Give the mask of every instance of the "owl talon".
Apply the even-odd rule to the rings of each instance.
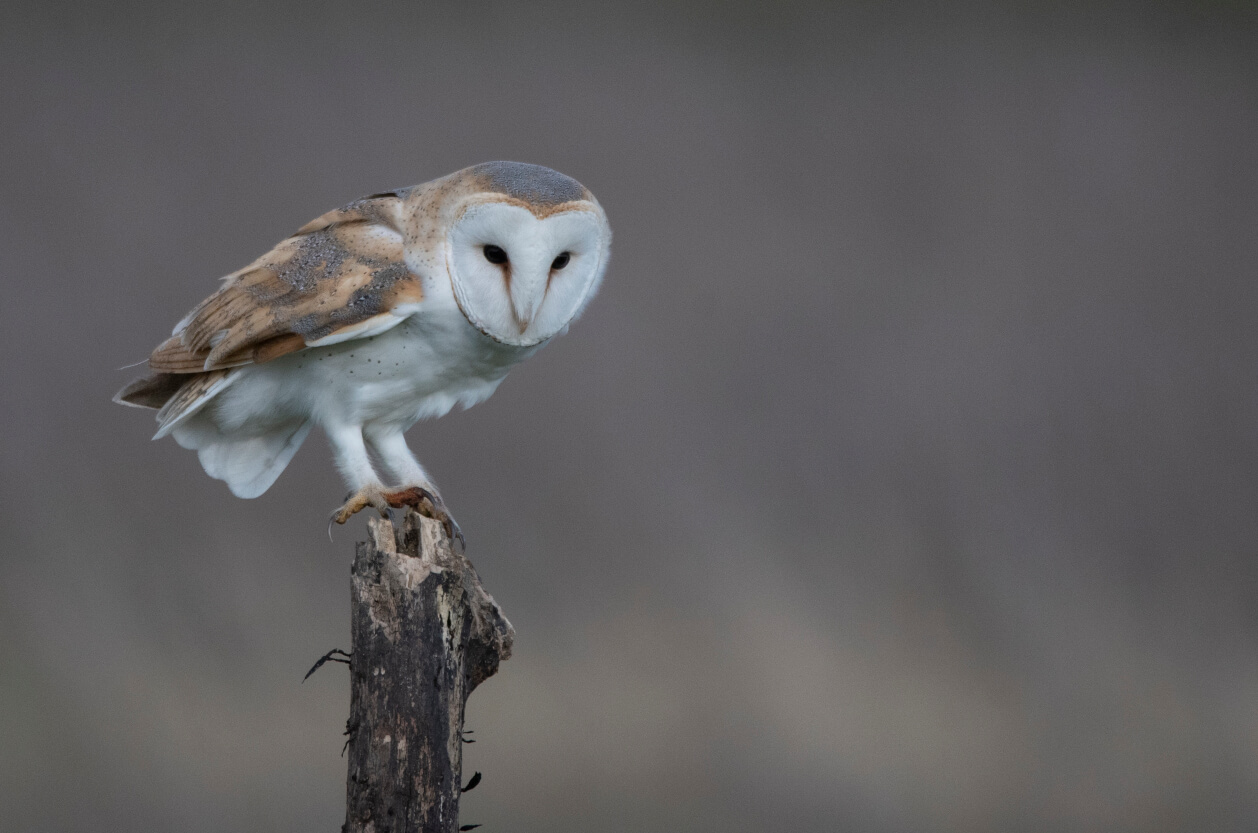
[[[466,552],[466,542],[463,533],[450,514],[443,501],[436,492],[422,486],[414,486],[386,493],[384,497],[389,505],[397,508],[412,507],[423,516],[440,522],[447,537],[452,543],[457,541],[461,552]]]
[[[461,529],[448,514],[444,524],[447,535],[452,542],[458,541],[460,554],[466,553],[466,541]]]
[[[369,506],[376,509],[382,517],[391,518],[389,502],[379,486],[367,486],[348,496],[345,503],[337,510],[332,513],[331,521],[338,524],[344,524],[356,513]]]

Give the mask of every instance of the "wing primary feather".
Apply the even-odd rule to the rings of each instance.
[[[178,390],[159,411],[156,417],[160,427],[152,439],[159,439],[165,436],[182,422],[201,409],[234,379],[230,369],[223,369],[200,374],[187,379]]]
[[[135,379],[119,391],[112,400],[117,403],[134,407],[161,409],[169,399],[177,393],[188,377],[170,373],[159,373],[149,376]]]

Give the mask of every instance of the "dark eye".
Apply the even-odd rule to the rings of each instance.
[[[495,245],[490,244],[483,247],[483,252],[485,257],[490,263],[497,264],[503,264],[508,262],[508,256],[504,249]]]
[[[566,252],[563,252],[553,260],[551,268],[555,270],[561,270],[569,263],[570,257],[570,253]]]

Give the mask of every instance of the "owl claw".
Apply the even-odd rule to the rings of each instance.
[[[466,543],[465,538],[457,523],[453,519],[440,496],[433,490],[420,486],[414,486],[387,493],[383,495],[389,505],[397,508],[411,507],[424,516],[440,522],[447,537],[452,543],[457,541],[461,552],[466,552]]]
[[[376,509],[382,517],[391,517],[389,501],[379,486],[367,486],[346,497],[346,502],[332,514],[329,526],[330,531],[332,523],[343,524],[356,513],[369,506]]]
[[[332,524],[343,524],[356,513],[369,506],[380,512],[381,516],[394,520],[392,508],[412,507],[422,515],[441,523],[444,531],[452,543],[458,541],[460,552],[466,552],[466,540],[459,526],[453,519],[440,496],[433,490],[419,485],[385,493],[379,486],[368,486],[347,496],[344,505],[330,515],[328,530],[330,539]]]

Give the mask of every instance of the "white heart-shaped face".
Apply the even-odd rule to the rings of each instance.
[[[611,233],[602,212],[590,202],[541,218],[519,205],[498,201],[475,203],[464,211],[447,236],[447,261],[456,300],[465,317],[481,332],[500,342],[517,346],[532,346],[545,341],[566,327],[581,311],[597,289],[607,262]]]

